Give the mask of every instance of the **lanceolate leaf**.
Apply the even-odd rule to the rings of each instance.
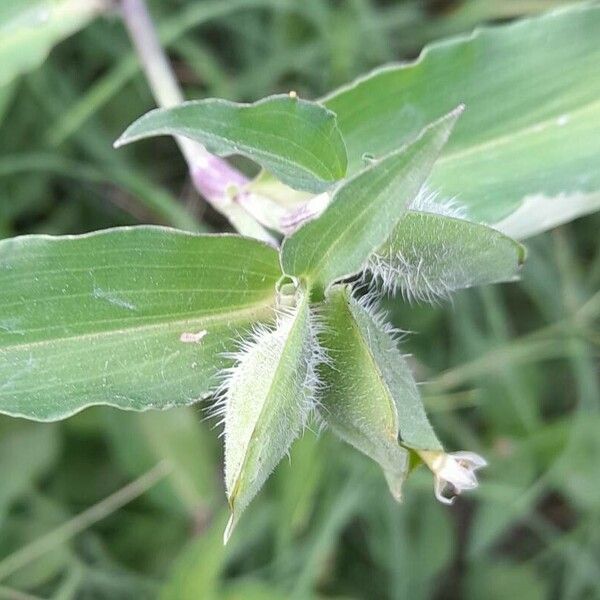
[[[323,419],[335,433],[380,464],[385,473],[392,494],[399,500],[408,465],[406,450],[399,445],[399,436],[408,446],[431,449],[441,448],[425,414],[415,382],[393,336],[380,317],[374,315],[351,298],[349,288],[334,285],[323,307],[324,327],[321,341],[327,351],[330,362],[322,365],[320,370],[324,384],[319,410]]]
[[[364,152],[377,155],[394,150],[402,140],[409,139],[422,127],[460,103],[466,104],[465,114],[432,172],[431,184],[447,196],[454,196],[467,207],[472,218],[490,223],[499,221],[523,204],[535,201],[536,210],[529,214],[528,227],[520,226],[518,236],[525,237],[540,230],[540,221],[546,228],[600,208],[600,170],[597,165],[600,152],[600,78],[597,73],[600,62],[600,6],[586,4],[505,26],[478,30],[470,36],[432,45],[415,62],[381,69],[332,94],[323,102],[335,112],[347,146],[350,173],[359,170]],[[546,221],[544,213],[547,209],[555,217]],[[509,235],[513,230],[502,228]]]
[[[307,294],[298,290],[295,307],[287,309],[279,317],[275,329],[259,329],[251,340],[246,341],[239,353],[239,360],[228,380],[222,406],[225,429],[225,481],[232,514],[225,535],[226,542],[241,513],[259,490],[273,469],[285,454],[301,430],[314,403],[315,381],[313,361],[318,355]]]
[[[0,241],[0,412],[40,420],[62,419],[92,404],[108,404],[127,409],[141,410],[193,403],[215,389],[217,371],[228,363],[221,353],[232,348],[231,338],[260,318],[272,318],[273,288],[280,275],[276,250],[260,242],[236,236],[201,236],[158,227],[134,227],[60,238],[45,236],[28,236]]]
[[[184,136],[200,142],[212,153],[220,155],[243,154],[269,170],[284,182],[294,188],[316,192],[323,190],[345,176],[347,163],[344,141],[337,127],[335,114],[318,104],[287,95],[271,96],[253,104],[238,104],[218,99],[211,99],[187,102],[173,108],[153,110],[133,123],[115,144],[119,146],[139,139],[166,134]]]
[[[0,4],[0,63],[3,67],[0,71],[0,86],[7,84],[17,76],[36,67],[42,63],[53,46],[85,25],[101,11],[108,8],[109,4],[106,0],[3,0]]]
[[[491,283],[515,280],[525,257],[525,250],[523,246],[493,228],[458,218],[437,214],[410,210],[404,216],[388,240],[370,259],[369,267],[387,290],[393,293],[400,291],[407,299],[432,300],[447,296],[454,290]]]
[[[284,241],[281,255],[283,270],[289,275],[306,277],[318,290],[322,290],[334,281],[359,272],[371,254],[388,238],[423,184],[461,111],[460,107],[424,129],[418,138],[410,144],[373,163],[354,177],[345,182],[336,190],[330,204],[319,218],[306,224]]]

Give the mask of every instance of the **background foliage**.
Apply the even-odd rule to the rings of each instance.
[[[449,509],[435,503],[429,477],[416,473],[400,508],[390,497],[377,467],[329,435],[305,434],[250,508],[229,546],[222,548],[221,536],[226,517],[221,472],[222,449],[212,422],[205,420],[201,407],[137,414],[95,407],[61,424],[39,424],[0,418],[0,598],[162,598],[166,599],[377,598],[600,598],[600,497],[597,458],[600,452],[600,382],[598,376],[600,293],[599,215],[593,215],[529,241],[529,258],[520,283],[458,293],[452,303],[433,307],[390,302],[388,308],[397,327],[421,332],[405,341],[436,426],[448,449],[471,448],[490,459],[481,488]],[[225,223],[198,198],[186,180],[186,168],[172,141],[166,138],[115,152],[111,144],[127,125],[154,105],[136,65],[123,27],[116,15],[101,19],[57,46],[40,68],[38,57],[23,58],[33,70],[0,86],[0,237],[29,233],[76,233],[138,222],[168,224],[191,230],[221,230]],[[440,2],[354,0],[286,2],[271,0],[164,0],[151,5],[188,98],[216,96],[245,101],[292,89],[304,98],[315,98],[380,63],[411,57],[429,40],[554,6],[560,2],[499,0]]]

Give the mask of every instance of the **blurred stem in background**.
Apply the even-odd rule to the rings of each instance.
[[[53,549],[124,506],[146,492],[169,474],[173,470],[167,461],[162,461],[137,479],[63,524],[14,553],[0,560],[0,581],[4,581],[10,575],[34,561]]]
[[[237,203],[234,190],[242,187],[249,181],[243,174],[231,166],[226,161],[211,154],[200,143],[178,136],[176,141],[187,163],[192,182],[199,193],[217,210],[223,214],[240,233],[270,242],[275,242],[274,238]],[[162,48],[155,28],[144,0],[121,0],[122,16],[157,104],[163,108],[181,104],[184,98],[168,60]]]

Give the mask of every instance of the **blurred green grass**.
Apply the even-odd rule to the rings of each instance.
[[[395,505],[376,466],[326,433],[306,433],[250,508],[227,549],[220,543],[226,511],[221,480],[221,450],[216,431],[200,407],[161,413],[131,414],[95,407],[62,424],[44,425],[0,418],[0,598],[105,599],[161,598],[165,600],[306,598],[403,599],[577,599],[600,598],[600,384],[598,372],[600,337],[600,216],[596,214],[529,241],[530,256],[521,283],[459,293],[451,303],[433,307],[389,301],[387,307],[399,327],[416,332],[406,343],[436,426],[448,448],[480,451],[490,462],[479,490],[448,508],[436,504],[429,475],[418,471],[408,484],[404,505]],[[0,92],[0,237],[33,232],[74,233],[138,222],[164,223],[188,229],[221,229],[226,224],[193,193],[174,143],[167,139],[114,152],[112,142],[129,123],[154,105],[138,69],[122,25],[115,13],[58,45],[44,65]],[[317,97],[380,63],[414,57],[427,41],[475,26],[553,7],[560,2],[501,0],[438,2],[354,0],[158,0],[150,4],[188,98],[220,96],[243,101],[294,88],[303,97]],[[159,470],[166,458],[171,466],[167,476]],[[144,474],[161,479],[153,486]]]

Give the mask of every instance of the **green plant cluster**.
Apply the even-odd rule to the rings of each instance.
[[[252,175],[229,186],[224,197],[263,240],[218,231],[228,227],[212,206],[204,220],[153,178],[180,178],[170,146],[155,140],[136,145],[150,154],[145,172],[133,152],[112,150],[111,141],[144,110],[134,102],[143,83],[128,84],[137,69],[115,20],[98,21],[67,42],[37,71],[51,46],[106,8],[91,2],[86,10],[36,23],[44,2],[9,3],[0,16],[8,64],[0,90],[4,135],[0,174],[6,184],[0,204],[0,390],[0,412],[10,416],[0,420],[0,596],[25,592],[52,598],[115,598],[454,597],[552,597],[550,581],[568,598],[594,597],[599,546],[594,478],[600,384],[595,366],[600,278],[596,215],[532,241],[521,284],[475,292],[466,288],[518,279],[526,256],[519,241],[596,210],[600,204],[597,162],[600,151],[597,62],[600,9],[592,2],[429,46],[416,61],[381,68],[313,102],[306,99],[326,86],[315,78],[315,62],[329,56],[329,84],[390,57],[376,41],[381,32],[461,28],[477,13],[477,1],[442,18],[362,1],[336,8],[316,0],[301,8],[267,2],[180,3],[174,13],[156,5],[161,34],[186,69],[202,63],[202,94],[252,101],[275,88],[296,90],[251,102],[201,100],[151,112],[132,123],[117,144],[165,134],[189,139],[233,161]],[[479,453],[489,461],[485,485],[456,513],[434,503],[421,461],[432,471],[439,501],[477,486],[473,472],[485,464]],[[222,506],[219,446],[197,407],[210,404],[223,423],[225,490],[229,506]],[[91,86],[85,91],[58,65],[77,66],[68,50],[81,52]],[[216,20],[211,35],[235,40],[227,51],[187,32],[200,23]],[[357,32],[373,42],[367,63],[350,59]],[[354,35],[332,34],[325,22],[352,24]],[[231,79],[221,62],[232,58],[241,75]],[[48,236],[114,225],[121,227],[79,235]],[[98,79],[99,54],[114,65]],[[267,54],[274,63],[263,70],[264,83],[255,72]],[[402,341],[396,326],[422,333]],[[137,217],[160,225],[133,226]],[[361,451],[348,452],[337,437]]]

